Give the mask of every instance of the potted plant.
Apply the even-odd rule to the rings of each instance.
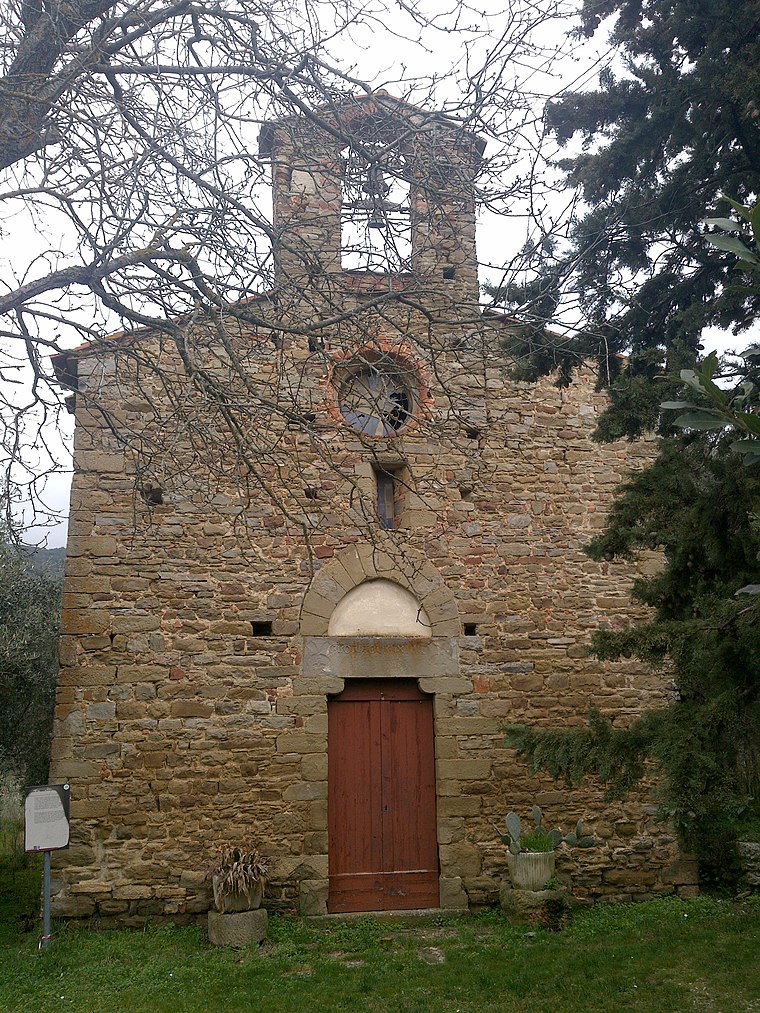
[[[215,907],[221,913],[232,913],[256,909],[260,906],[268,872],[268,866],[254,841],[247,839],[238,844],[226,843],[221,846],[209,868]]]
[[[557,828],[549,831],[542,825],[542,812],[538,806],[533,806],[532,811],[534,826],[524,835],[520,817],[513,811],[506,816],[507,833],[499,835],[508,848],[507,861],[513,888],[537,891],[543,889],[548,881],[553,877],[555,869],[555,849],[561,843],[586,848],[594,846],[594,838],[583,833],[582,821],[578,820],[575,830],[565,835]]]

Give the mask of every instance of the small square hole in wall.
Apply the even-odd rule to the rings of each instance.
[[[456,270],[453,266],[449,266],[444,268],[442,272],[442,276],[444,280],[454,280],[456,275]]]
[[[317,500],[318,496],[318,489],[315,487],[305,487],[305,498],[309,500]]]
[[[140,489],[140,494],[146,504],[151,505],[159,505],[163,504],[163,490],[159,486],[152,483],[144,483]]]
[[[315,413],[311,412],[301,412],[297,417],[293,417],[288,420],[288,427],[291,429],[307,428],[314,424],[316,417]]]
[[[272,636],[273,626],[272,621],[252,621],[251,623],[252,635],[258,637],[263,637]]]
[[[463,630],[464,636],[477,636],[477,623],[463,623]]]
[[[464,485],[459,486],[459,491],[461,500],[466,501],[470,501],[472,498],[473,490],[472,486]]]
[[[466,435],[468,439],[472,440],[476,440],[480,439],[481,435],[481,431],[476,427],[468,427],[466,430]]]

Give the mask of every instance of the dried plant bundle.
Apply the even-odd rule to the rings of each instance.
[[[268,865],[254,841],[247,839],[239,844],[227,843],[222,844],[209,869],[209,875],[211,879],[215,905],[220,912],[224,911],[225,898],[244,895],[250,904],[252,894],[258,889],[263,889],[268,872]]]

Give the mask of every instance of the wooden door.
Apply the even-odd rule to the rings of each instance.
[[[328,702],[328,740],[329,912],[417,909],[439,906],[439,900],[432,698],[421,693],[413,680],[357,680]]]

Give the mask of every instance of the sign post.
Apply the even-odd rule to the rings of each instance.
[[[69,839],[70,785],[67,783],[59,785],[35,786],[25,788],[25,852],[43,852],[43,931],[38,948],[46,948],[50,945],[51,935],[50,915],[51,899],[51,851],[68,847]]]

